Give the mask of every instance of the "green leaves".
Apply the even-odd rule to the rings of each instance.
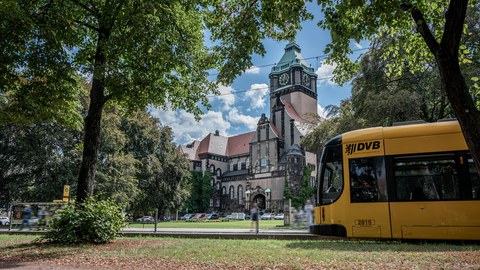
[[[187,207],[189,212],[205,212],[210,205],[210,200],[212,197],[214,191],[214,187],[212,184],[212,175],[210,171],[205,171],[205,173],[194,171],[191,172],[190,183],[191,189],[189,198],[184,206],[185,210]]]
[[[98,200],[94,198],[90,198],[76,208],[72,203],[68,205],[59,212],[58,216],[54,216],[53,222],[50,226],[49,231],[41,238],[48,242],[66,244],[96,243],[96,244],[112,242],[120,233],[120,231],[126,224],[121,207],[112,201],[108,200]]]
[[[215,54],[216,64],[220,73],[217,77],[217,81],[227,86],[234,78],[252,65],[251,60],[251,54],[264,55],[265,49],[262,43],[264,38],[269,37],[277,40],[284,39],[293,40],[302,20],[311,19],[313,16],[306,11],[305,2],[300,0],[281,1],[275,0],[251,1],[228,0],[224,1],[214,1],[210,6],[206,7],[205,14],[205,24],[207,28],[211,33],[211,39],[214,44],[212,52]]]
[[[334,3],[329,1],[319,1],[326,18],[318,23],[321,27],[330,31],[332,38],[332,43],[327,46],[325,53],[330,53],[329,60],[336,63],[338,67],[335,71],[335,81],[342,83],[351,79],[353,74],[358,70],[358,62],[347,57],[351,54],[350,41],[369,40],[373,43],[386,37],[390,38],[389,44],[385,44],[383,59],[387,61],[388,76],[400,76],[405,66],[412,72],[422,71],[429,62],[433,61],[434,57],[423,38],[417,31],[420,22],[425,22],[434,34],[434,38],[439,42],[443,33],[443,26],[445,22],[444,13],[448,5],[448,1],[440,0],[435,1],[413,0],[400,3],[389,1],[348,1],[338,1]],[[413,9],[420,11],[424,15],[422,20],[415,22],[411,16]]]

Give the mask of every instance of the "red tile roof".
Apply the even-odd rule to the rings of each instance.
[[[286,111],[291,118],[298,122],[303,123],[308,122],[301,117],[300,117],[293,106],[290,102],[283,98],[281,98],[281,102],[284,104]]]
[[[277,126],[273,123],[270,123],[270,126],[273,131],[278,138],[283,139],[282,135],[280,133],[276,127]]]
[[[228,138],[228,143],[226,151],[226,156],[232,156],[244,154],[248,154],[249,152],[249,145],[253,137],[256,133],[254,130],[253,132],[251,132],[234,136]]]

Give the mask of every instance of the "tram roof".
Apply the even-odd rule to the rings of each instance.
[[[342,143],[377,140],[388,139],[423,136],[447,134],[460,133],[462,132],[457,120],[453,121],[446,121],[431,123],[413,124],[396,126],[386,127],[378,127],[362,129],[343,133],[341,139]]]

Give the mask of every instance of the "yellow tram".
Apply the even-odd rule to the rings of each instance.
[[[480,240],[480,183],[479,176],[467,149],[464,137],[457,121],[442,122],[362,129],[342,134],[325,143],[320,163],[317,199],[318,204],[315,208],[315,223],[309,230],[315,234],[362,238],[423,239],[467,240]]]

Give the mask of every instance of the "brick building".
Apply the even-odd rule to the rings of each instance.
[[[179,146],[179,150],[188,155],[193,170],[202,171],[209,170],[213,173],[212,182],[215,191],[210,204],[211,209],[220,212],[241,212],[249,210],[254,201],[261,209],[274,212],[282,212],[284,208],[284,196],[285,184],[288,184],[293,194],[297,193],[301,184],[304,166],[310,166],[313,170],[310,177],[312,185],[315,185],[316,165],[316,154],[304,151],[299,145],[301,139],[306,133],[305,124],[310,114],[317,115],[317,76],[314,71],[304,59],[299,46],[295,42],[291,42],[285,46],[285,53],[277,64],[273,66],[269,75],[270,83],[270,120],[262,113],[256,131],[229,137],[223,136],[217,131],[208,135],[200,141],[195,141],[187,145]]]

